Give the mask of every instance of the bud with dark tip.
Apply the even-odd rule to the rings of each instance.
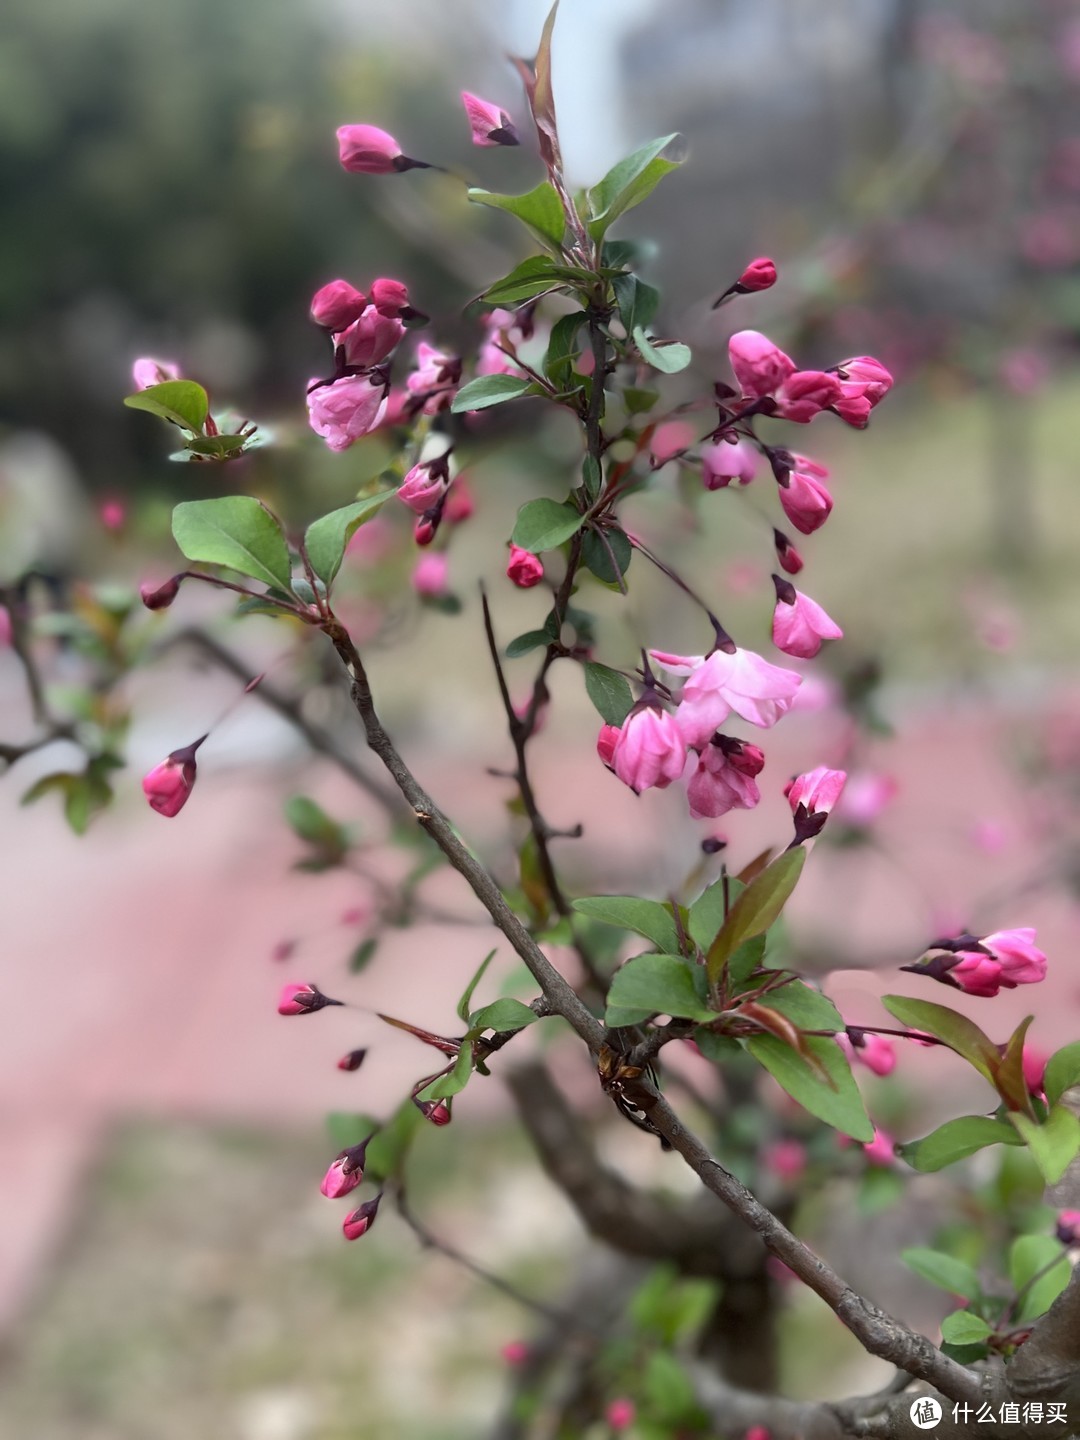
[[[443,1099],[422,1101],[414,1097],[414,1102],[425,1118],[435,1125],[441,1127],[450,1124],[452,1117],[449,1101]]]
[[[482,147],[499,146],[518,146],[520,142],[516,129],[508,113],[495,104],[466,91],[461,91],[461,97],[470,125],[473,144]]]
[[[804,562],[800,553],[788,537],[778,529],[774,529],[773,534],[775,547],[778,563],[785,572],[792,575],[798,574],[803,568]]]
[[[412,168],[432,168],[425,163],[405,156],[395,138],[378,127],[364,124],[350,124],[339,127],[337,133],[340,163],[348,172],[377,175],[399,173]]]
[[[361,1184],[363,1179],[363,1167],[367,1148],[373,1136],[368,1136],[364,1141],[339,1153],[324,1175],[320,1188],[322,1194],[327,1198],[336,1199],[350,1192]]]
[[[742,295],[759,292],[772,287],[777,281],[777,268],[775,262],[769,257],[754,258],[744,269],[737,280],[714,302],[712,308],[716,309],[723,301],[733,295]]]
[[[1080,1244],[1080,1210],[1062,1210],[1058,1215],[1055,1233],[1058,1240],[1064,1245],[1070,1248]]]
[[[315,984],[290,984],[284,986],[279,996],[278,1013],[282,1015],[295,1015],[312,1013],[330,1006],[343,1006],[344,1002],[332,999],[323,994]]]
[[[374,1224],[383,1192],[380,1192],[373,1200],[366,1202],[348,1215],[343,1222],[343,1232],[347,1240],[355,1240],[364,1235]]]
[[[143,777],[142,787],[152,809],[168,818],[175,817],[187,802],[196,780],[196,752],[208,736],[204,735],[191,745],[174,751],[162,762]]]
[[[146,609],[153,610],[168,608],[176,598],[184,577],[183,573],[174,576],[159,587],[154,587],[148,582],[141,585],[139,589],[140,598]]]
[[[366,1048],[359,1048],[349,1052],[337,1061],[337,1069],[348,1072],[354,1072],[362,1066],[368,1052]]]

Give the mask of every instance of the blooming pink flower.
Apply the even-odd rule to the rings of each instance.
[[[505,110],[466,91],[461,91],[461,98],[470,124],[473,144],[484,147],[497,146],[517,146],[520,142],[512,120]]]
[[[405,334],[405,328],[401,320],[382,315],[373,307],[368,307],[361,316],[336,337],[337,344],[344,348],[347,365],[366,369],[377,364],[388,357]]]
[[[142,787],[152,809],[169,818],[176,816],[186,803],[190,795],[196,779],[196,752],[206,738],[205,735],[191,745],[174,751],[162,762],[145,775],[142,782]]]
[[[634,1423],[636,1416],[636,1408],[633,1402],[626,1398],[619,1398],[610,1402],[605,1409],[605,1419],[609,1427],[616,1432],[628,1429]]]
[[[362,1183],[364,1174],[363,1169],[366,1151],[372,1137],[370,1136],[360,1144],[344,1149],[331,1164],[323,1178],[320,1188],[322,1194],[331,1199],[336,1199],[350,1192]]]
[[[604,765],[612,769],[615,748],[621,733],[620,728],[610,724],[603,724],[600,730],[597,741],[597,752]]]
[[[143,390],[152,386],[181,378],[180,368],[175,362],[159,360],[151,357],[142,357],[135,360],[132,371],[133,381],[137,390]]]
[[[321,992],[317,986],[312,983],[291,983],[285,985],[280,993],[277,1009],[279,1014],[288,1016],[312,1013],[330,1006],[341,1006],[345,1003],[332,999]]]
[[[347,1240],[356,1240],[368,1232],[375,1222],[379,1205],[382,1197],[381,1191],[373,1200],[366,1202],[348,1215],[343,1222],[343,1232]]]
[[[637,793],[652,787],[663,789],[682,776],[686,759],[686,743],[674,716],[647,704],[631,712],[621,728],[613,753],[613,767],[617,776]]]
[[[428,598],[438,598],[446,594],[448,585],[449,565],[448,556],[443,552],[428,551],[421,556],[414,567],[411,578],[412,589],[419,595]]]
[[[677,713],[679,724],[688,744],[698,748],[704,745],[732,711],[751,723],[766,729],[773,726],[791,707],[802,678],[795,672],[771,665],[754,652],[737,648],[731,652],[718,649],[707,657],[683,657],[656,651],[651,652],[658,663],[677,674],[688,674]]]
[[[358,1048],[341,1057],[337,1063],[337,1069],[348,1072],[354,1072],[360,1068],[366,1058],[367,1048]]]
[[[784,792],[794,814],[801,807],[810,815],[828,814],[836,804],[844,787],[847,777],[845,772],[820,766],[809,772],[799,775],[786,787]]]
[[[119,531],[124,525],[126,521],[126,508],[120,500],[107,500],[101,504],[100,513],[101,524],[107,530],[112,532]]]
[[[861,1062],[875,1074],[881,1077],[887,1076],[895,1069],[896,1057],[894,1044],[886,1037],[863,1031],[857,1027],[849,1027],[847,1031],[838,1035],[837,1040],[849,1060]]]
[[[1056,1225],[1056,1234],[1059,1241],[1064,1245],[1071,1247],[1080,1243],[1080,1210],[1068,1209],[1059,1212]]]
[[[449,488],[448,450],[433,460],[417,464],[407,473],[397,492],[397,498],[416,513],[422,515],[438,503]]]
[[[861,356],[842,361],[835,369],[842,397],[832,403],[832,407],[841,418],[857,428],[864,428],[868,422],[870,412],[890,390],[893,384],[893,377],[884,365],[873,357]]]
[[[741,748],[747,753],[729,753],[728,745],[741,746],[742,742],[734,741],[727,744],[708,743],[701,752],[698,766],[688,785],[689,810],[692,818],[717,818],[735,808],[751,809],[759,803],[760,793],[754,778],[764,763],[764,756],[758,747],[748,745]]]
[[[803,534],[811,534],[824,524],[833,508],[832,497],[823,480],[803,470],[795,469],[786,476],[786,484],[779,485],[779,496],[782,507],[792,524]]]
[[[311,318],[319,326],[333,332],[342,332],[360,318],[367,306],[367,298],[348,282],[342,279],[336,279],[321,287],[312,298],[310,309]]]
[[[396,139],[380,128],[364,124],[350,124],[337,128],[340,164],[349,172],[378,175],[398,172],[417,164],[406,159]]]
[[[386,391],[384,386],[373,382],[368,376],[344,376],[327,385],[312,380],[307,396],[310,424],[313,430],[326,440],[328,448],[336,452],[344,451],[358,439],[372,431],[380,422],[386,407]]]
[[[155,586],[150,582],[145,582],[139,586],[140,599],[145,608],[152,610],[167,608],[173,603],[179,591],[183,576],[178,574],[159,586]]]
[[[879,1166],[890,1166],[895,1160],[895,1142],[885,1131],[875,1126],[873,1141],[863,1144],[865,1156],[870,1163]]]
[[[1034,944],[1036,932],[1033,927],[1023,927],[990,933],[982,938],[980,944],[1002,966],[1002,984],[1009,989],[1021,984],[1041,982],[1045,977],[1047,969],[1047,956]]]
[[[819,654],[823,641],[842,638],[843,632],[818,603],[775,574],[773,579],[776,596],[772,625],[772,642],[786,654],[806,659]]]
[[[849,776],[848,783],[836,810],[837,816],[847,824],[863,828],[872,824],[900,790],[898,783],[893,776],[867,771]]]
[[[531,588],[540,583],[544,575],[543,563],[538,556],[512,543],[506,573],[518,588]]]
[[[761,1162],[764,1169],[778,1178],[787,1181],[797,1180],[805,1170],[808,1158],[806,1148],[800,1141],[788,1138],[774,1141],[764,1146],[761,1152]]]
[[[746,266],[736,283],[736,288],[744,292],[751,293],[761,291],[773,286],[777,278],[777,268],[774,261],[768,257],[756,257]]]
[[[753,447],[745,441],[739,439],[733,443],[723,439],[702,451],[703,480],[705,487],[710,491],[725,487],[735,480],[744,485],[752,481],[759,467],[759,457]]]

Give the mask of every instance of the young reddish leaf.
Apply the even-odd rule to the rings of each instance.
[[[735,878],[744,885],[748,885],[760,875],[770,862],[773,852],[773,847],[769,846],[752,859]]]
[[[1023,1069],[1023,1046],[1027,1030],[1033,1022],[1034,1016],[1024,1018],[1009,1040],[996,1073],[996,1088],[1009,1110],[1022,1112],[1034,1119],[1031,1097]]]
[[[779,916],[796,885],[806,858],[805,846],[798,846],[787,851],[768,867],[740,894],[708,952],[707,969],[710,984],[717,983],[725,965],[733,953],[747,940],[765,933]]]
[[[560,172],[562,167],[551,79],[551,39],[560,0],[555,0],[544,26],[535,61],[531,65],[527,60],[512,57],[523,83],[536,128],[541,156],[548,168]]]
[[[828,1074],[810,1050],[806,1038],[796,1025],[780,1012],[754,1001],[739,1007],[740,1016],[756,1024],[799,1053],[826,1082],[830,1084]]]
[[[394,1027],[403,1030],[448,1055],[457,1056],[461,1047],[460,1042],[446,1037],[440,1036],[404,1021],[380,1012],[376,1012],[377,1018]]]
[[[996,1088],[995,1077],[1001,1063],[1001,1056],[998,1048],[972,1020],[946,1006],[902,996],[887,995],[881,998],[885,1008],[905,1026],[928,1033],[943,1042],[963,1057]]]

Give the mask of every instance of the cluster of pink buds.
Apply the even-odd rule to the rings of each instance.
[[[436,169],[440,167],[405,155],[399,142],[385,130],[370,124],[347,124],[338,128],[337,135],[340,164],[350,173],[373,175],[396,174],[415,169]],[[461,96],[473,142],[476,146],[517,146],[520,141],[511,117],[503,108],[463,90]]]
[[[967,934],[951,939],[936,940],[929,948],[938,952],[927,961],[901,968],[912,973],[927,976],[972,995],[993,998],[1003,989],[1013,989],[1023,984],[1038,983],[1046,977],[1047,957],[1035,944],[1036,931],[1028,926],[991,933],[983,937]]]

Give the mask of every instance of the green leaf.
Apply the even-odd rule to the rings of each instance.
[[[313,848],[313,854],[300,862],[298,868],[319,872],[340,865],[348,852],[350,845],[349,831],[330,817],[310,797],[298,795],[289,798],[283,807],[286,822],[298,837]]]
[[[1065,1091],[1080,1083],[1080,1041],[1064,1046],[1052,1055],[1046,1065],[1044,1080],[1045,1093],[1049,1103],[1054,1106],[1061,1098]]]
[[[829,1030],[836,1033],[844,1029],[844,1023],[838,1010],[829,999],[800,980],[794,980],[762,996],[761,1003],[785,1016],[801,1029],[820,1030]]]
[[[504,306],[523,302],[565,284],[576,277],[576,272],[568,267],[555,265],[548,257],[533,256],[520,263],[514,270],[483,292],[482,299],[492,306]]]
[[[328,587],[339,572],[346,548],[358,528],[369,519],[373,517],[395,491],[387,490],[375,495],[369,496],[329,513],[312,523],[305,533],[305,547],[314,572]]]
[[[551,637],[543,630],[534,630],[522,634],[516,637],[505,648],[506,657],[512,659],[521,657],[537,649],[548,645]]]
[[[451,404],[452,413],[461,413],[485,409],[519,398],[531,390],[532,382],[526,377],[517,377],[509,375],[490,375],[476,378],[465,385],[457,392]]]
[[[762,967],[767,946],[765,936],[761,935],[748,940],[736,949],[727,964],[727,975],[728,983],[737,990],[742,988],[748,983],[752,972]]]
[[[660,397],[657,391],[631,387],[622,390],[622,400],[629,414],[633,415],[646,412],[654,407]]]
[[[419,1092],[418,1098],[422,1100],[433,1100],[449,1098],[463,1090],[474,1074],[472,1048],[469,1043],[463,1043],[453,1068],[449,1073],[434,1081]]]
[[[469,1008],[471,1004],[473,994],[497,953],[496,949],[492,949],[483,960],[473,975],[459,1000],[456,1010],[457,1015],[463,1022],[468,1023]]]
[[[951,1255],[926,1247],[913,1247],[900,1252],[900,1260],[916,1274],[930,1283],[950,1293],[976,1302],[981,1297],[981,1287],[976,1273],[971,1266]]]
[[[700,1415],[694,1386],[686,1371],[675,1356],[665,1349],[653,1349],[645,1363],[644,1376],[644,1387],[650,1412],[654,1414],[663,1427],[662,1434],[669,1434],[672,1427],[682,1428],[689,1421],[696,1421]],[[700,1433],[699,1427],[695,1424],[694,1428]]]
[[[690,963],[675,954],[640,955],[630,960],[615,973],[608,992],[605,1022],[610,1026],[637,1025],[655,1013],[662,1013],[682,1018],[709,1020],[712,1014],[703,1003],[695,987]]]
[[[592,217],[587,227],[592,239],[601,239],[612,223],[624,213],[645,200],[660,181],[681,162],[659,158],[662,152],[677,136],[672,134],[648,143],[615,165],[589,193],[589,203]]]
[[[660,291],[633,275],[616,275],[612,281],[620,317],[627,335],[632,335],[637,327],[647,329],[655,316],[660,302]]]
[[[200,385],[188,379],[163,382],[126,397],[124,403],[127,407],[148,412],[175,423],[195,435],[200,435],[203,431],[209,410],[207,391]]]
[[[350,1148],[361,1143],[380,1128],[380,1122],[370,1115],[362,1113],[331,1112],[326,1115],[327,1127],[332,1141],[341,1149]]]
[[[599,461],[593,455],[585,455],[582,464],[582,481],[586,494],[590,501],[596,499],[600,492],[603,481],[602,469]]]
[[[717,936],[725,918],[725,883],[728,890],[728,903],[732,903],[741,888],[729,878],[722,877],[711,884],[690,906],[688,928],[690,936],[702,951],[707,951]]]
[[[611,725],[621,726],[634,705],[634,700],[629,684],[621,674],[597,662],[586,662],[584,666],[585,685],[590,700],[605,722]]]
[[[751,1054],[777,1081],[788,1094],[807,1110],[829,1125],[861,1142],[873,1140],[874,1129],[867,1116],[861,1096],[844,1054],[834,1040],[821,1037],[808,1037],[804,1043],[828,1079],[824,1079],[800,1054],[772,1035],[759,1035],[742,1042]]]
[[[631,561],[633,551],[630,541],[622,530],[617,528],[604,528],[603,537],[595,529],[591,528],[585,532],[582,550],[582,559],[585,565],[598,579],[609,585],[618,586],[620,575],[625,577]]]
[[[398,1109],[387,1124],[380,1128],[367,1149],[365,1163],[365,1177],[378,1183],[400,1174],[412,1142],[424,1122],[420,1111],[408,1098]]]
[[[652,343],[639,325],[631,334],[637,348],[643,359],[654,368],[664,373],[673,374],[685,370],[692,360],[692,353],[689,347],[680,342],[672,342],[661,345]]]
[[[545,180],[529,192],[519,195],[504,195],[473,187],[468,190],[468,199],[474,203],[506,211],[524,223],[542,243],[557,248],[561,246],[566,224],[565,215],[559,197],[550,182]]]
[[[977,1344],[983,1341],[994,1331],[986,1320],[965,1310],[961,1310],[952,1313],[943,1320],[941,1327],[942,1338],[952,1344]]]
[[[361,973],[367,966],[375,955],[378,945],[378,938],[370,937],[358,943],[350,956],[348,963],[348,969],[351,974]]]
[[[243,452],[248,442],[248,437],[237,434],[220,434],[216,436],[195,436],[187,442],[184,454],[187,459],[196,456],[203,460],[225,461],[235,457]]]
[[[947,1044],[970,1063],[992,1084],[1001,1058],[999,1050],[978,1026],[965,1016],[943,1005],[902,996],[887,995],[881,998],[885,1008],[904,1025],[931,1035]]]
[[[1014,1112],[1009,1114],[1009,1119],[1025,1142],[1048,1185],[1057,1184],[1080,1149],[1080,1121],[1070,1110],[1058,1105],[1051,1108],[1045,1122],[1041,1124],[1023,1114]]]
[[[1011,1247],[1009,1255],[1009,1272],[1011,1281],[1018,1294],[1023,1291],[1023,1301],[1016,1317],[1018,1321],[1032,1320],[1046,1311],[1067,1285],[1071,1277],[1071,1266],[1060,1244],[1054,1237],[1046,1235],[1025,1235],[1018,1238]]]
[[[717,983],[725,965],[736,949],[749,939],[765,933],[779,916],[798,882],[806,857],[805,847],[800,845],[785,852],[757,876],[738,897],[708,952],[707,965],[710,983]]]
[[[512,543],[536,555],[556,547],[573,536],[581,528],[582,516],[573,505],[558,502],[548,498],[539,498],[525,503],[519,510],[512,535]]]
[[[670,909],[659,902],[630,896],[600,896],[578,899],[573,902],[573,908],[588,917],[624,929],[634,931],[650,941],[662,952],[677,952],[679,948],[678,934]]]
[[[552,328],[544,363],[544,372],[558,388],[562,389],[570,385],[575,360],[581,348],[578,334],[586,318],[582,311],[578,310],[560,318]]]
[[[180,550],[191,561],[223,566],[285,592],[291,590],[291,568],[287,544],[280,523],[267,507],[247,495],[179,503],[174,509],[172,520],[173,535]]]
[[[1022,1142],[1011,1125],[987,1116],[965,1116],[947,1122],[923,1138],[900,1145],[898,1154],[915,1169],[927,1173],[939,1170],[993,1144],[1018,1145]]]
[[[482,1030],[491,1029],[497,1031],[516,1030],[535,1023],[540,1017],[527,1005],[520,1001],[512,998],[502,998],[484,1007],[471,1016],[468,1022],[470,1030]]]

